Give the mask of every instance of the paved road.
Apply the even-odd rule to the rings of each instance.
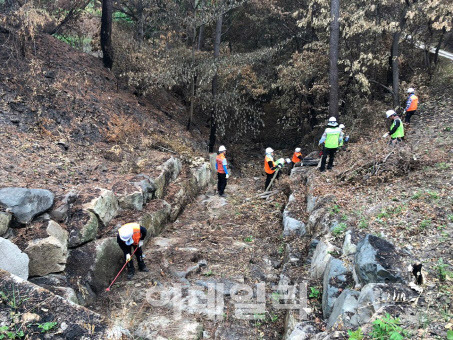
[[[452,61],[453,61],[453,53],[448,52],[444,50],[439,50],[439,51],[438,55],[442,57],[446,58]],[[425,49],[425,45],[422,43],[416,43],[416,46],[420,48],[421,49]],[[435,47],[430,47],[429,51],[432,53],[435,53],[436,49]]]

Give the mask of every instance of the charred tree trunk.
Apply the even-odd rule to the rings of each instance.
[[[436,67],[438,63],[438,57],[439,51],[441,47],[445,33],[446,33],[446,28],[447,27],[443,26],[441,35],[438,43],[436,47],[434,58],[434,63]]]
[[[196,83],[197,75],[194,73],[192,77],[190,89],[190,102],[189,117],[187,125],[187,130],[190,130],[193,118],[194,108],[195,95],[196,87]],[[191,54],[192,62],[192,71],[195,72],[195,56],[196,26],[194,26],[193,29],[192,50],[192,56]]]
[[[218,90],[218,75],[216,70],[215,74],[212,81],[213,108],[211,112],[210,127],[209,150],[210,153],[214,152],[214,148],[216,140],[216,116],[217,112],[216,110],[217,106],[216,102],[216,98]],[[219,56],[220,52],[221,37],[222,33],[223,14],[220,14],[218,18],[217,18],[215,34],[214,43],[214,62],[216,62]]]
[[[331,14],[330,35],[329,58],[330,65],[329,72],[329,82],[330,86],[329,103],[329,115],[331,116],[338,117],[339,90],[338,79],[338,62],[339,40],[339,26],[340,4],[340,0],[331,0]]]
[[[112,33],[112,26],[113,4],[113,0],[102,0],[102,7],[101,28],[101,32],[100,36],[101,40],[101,47],[103,54],[103,60],[104,66],[110,69],[112,68],[113,64],[114,57],[111,37]]]
[[[197,51],[199,51],[203,48],[204,42],[204,32],[205,26],[206,25],[202,24],[199,29],[199,34],[198,38]]]
[[[392,49],[391,53],[392,57],[392,78],[393,100],[393,105],[394,107],[398,107],[400,102],[399,99],[399,42],[401,34],[401,32],[400,31],[393,33]]]

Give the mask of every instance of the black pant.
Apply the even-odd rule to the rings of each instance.
[[[218,194],[223,196],[225,188],[227,184],[226,174],[224,173],[218,173]]]
[[[409,123],[410,125],[410,120],[413,114],[414,115],[416,111],[417,110],[412,110],[414,111],[406,111],[405,118],[405,123]]]
[[[272,179],[275,174],[276,173],[271,174],[267,174],[266,172],[267,177],[266,175],[265,187],[264,190],[266,190],[270,183]],[[277,174],[276,178],[277,180],[280,176],[280,172],[281,172],[280,170]]]
[[[142,270],[145,266],[145,265],[143,257],[143,252],[141,247],[140,247],[135,251],[135,255],[137,259],[139,269]],[[131,258],[127,265],[128,271],[130,273],[134,273],[135,271],[134,265],[133,263],[133,259]],[[124,256],[126,262],[126,255],[129,253],[124,253]],[[135,250],[136,247],[134,246],[131,248]]]
[[[325,169],[326,164],[327,156],[329,156],[329,160],[327,165],[327,169],[331,169],[333,166],[334,159],[337,148],[328,148],[324,147],[321,162],[320,171],[324,171]]]

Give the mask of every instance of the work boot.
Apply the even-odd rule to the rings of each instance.
[[[132,261],[130,261],[127,266],[127,280],[131,280],[135,274],[135,269],[133,264]]]
[[[146,265],[142,257],[138,262],[139,271],[142,272],[149,272],[149,270],[146,266]]]

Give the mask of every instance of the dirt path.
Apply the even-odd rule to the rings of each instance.
[[[281,192],[268,201],[256,197],[262,186],[263,178],[230,180],[226,191],[228,195],[226,199],[216,196],[212,188],[187,207],[183,214],[158,237],[150,240],[145,249],[146,262],[151,272],[137,274],[132,281],[126,281],[124,274],[111,291],[100,297],[95,309],[108,315],[113,322],[131,330],[136,337],[154,339],[195,339],[201,330],[212,339],[277,339],[282,332],[285,310],[274,310],[271,303],[272,287],[279,283],[279,269],[283,260],[284,246],[282,237],[281,216],[287,197]],[[256,287],[259,282],[266,288],[265,309],[257,309],[240,316],[239,303],[248,301],[239,301],[246,291],[242,291],[232,298],[230,294],[242,284],[253,289],[253,303],[262,298]],[[182,292],[181,319],[177,318],[178,304],[175,300],[162,307],[156,306],[163,295],[151,292],[159,290],[174,296],[177,291]],[[215,301],[196,300],[206,305],[191,305],[189,298],[197,289],[208,295],[216,290]],[[208,284],[216,285],[208,290]]]

